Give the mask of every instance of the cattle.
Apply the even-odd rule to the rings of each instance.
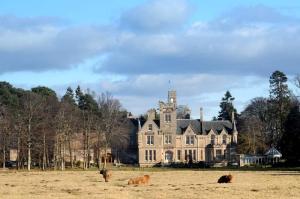
[[[108,182],[112,175],[112,172],[111,171],[106,169],[102,169],[101,171],[100,169],[100,174],[102,174],[102,175],[105,180],[105,182]]]
[[[218,183],[231,183],[233,176],[229,174],[230,175],[225,175],[221,176],[218,180]]]
[[[134,178],[129,179],[128,184],[128,185],[137,184],[135,185],[144,184],[148,184],[149,180],[150,180],[150,176],[149,175],[146,175],[142,176]]]

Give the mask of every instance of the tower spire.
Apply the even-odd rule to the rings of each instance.
[[[233,110],[232,113],[232,122],[233,128],[233,132],[237,132],[236,123],[235,118],[235,114]]]

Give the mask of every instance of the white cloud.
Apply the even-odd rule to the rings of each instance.
[[[68,69],[88,59],[95,57],[108,50],[114,43],[114,36],[115,32],[112,27],[96,26],[83,26],[79,27],[73,26],[67,26],[55,23],[50,23],[45,18],[20,18],[11,16],[0,17],[0,19],[4,18],[6,21],[0,21],[0,73],[18,71],[44,71],[54,69]]]
[[[155,31],[153,32],[162,31],[168,31],[176,29],[184,24],[189,16],[192,9],[190,4],[185,0],[154,0],[152,1],[148,1],[144,4],[133,8],[123,13],[121,17],[121,27],[128,28],[135,31],[150,32]]]

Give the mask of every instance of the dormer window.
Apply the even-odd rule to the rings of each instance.
[[[213,133],[211,136],[211,144],[214,145],[215,143],[215,135]]]
[[[225,135],[223,135],[222,139],[223,137],[223,144],[227,144],[227,136]]]
[[[153,128],[152,124],[149,124],[148,127],[148,131],[152,131],[153,129]]]

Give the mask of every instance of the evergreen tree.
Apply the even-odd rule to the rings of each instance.
[[[290,109],[290,94],[287,83],[288,78],[286,76],[283,72],[279,71],[276,71],[271,74],[269,81],[270,85],[270,104],[269,109],[271,129],[270,129],[272,137],[272,145],[273,145],[277,146],[279,141],[280,140],[284,130],[284,123]]]
[[[47,87],[41,86],[37,86],[39,87],[32,88],[31,91],[44,97],[53,97],[57,98],[56,92],[53,90]]]
[[[71,87],[68,87],[65,94],[62,98],[62,102],[66,102],[72,105],[76,105],[76,103],[74,97],[74,93]]]
[[[78,107],[82,107],[82,102],[83,104],[82,99],[84,94],[83,94],[79,85],[78,85],[77,89],[76,87],[75,96]]]
[[[285,130],[282,136],[281,143],[281,152],[283,153],[283,157],[290,163],[296,166],[300,166],[300,152],[299,148],[300,144],[300,115],[299,104],[298,106],[294,106],[291,110],[284,125],[285,126]]]
[[[220,102],[220,107],[221,109],[219,113],[218,120],[231,120],[232,112],[234,112],[235,117],[237,116],[237,112],[233,105],[234,98],[229,91],[226,91],[225,95],[222,99],[221,104]]]

